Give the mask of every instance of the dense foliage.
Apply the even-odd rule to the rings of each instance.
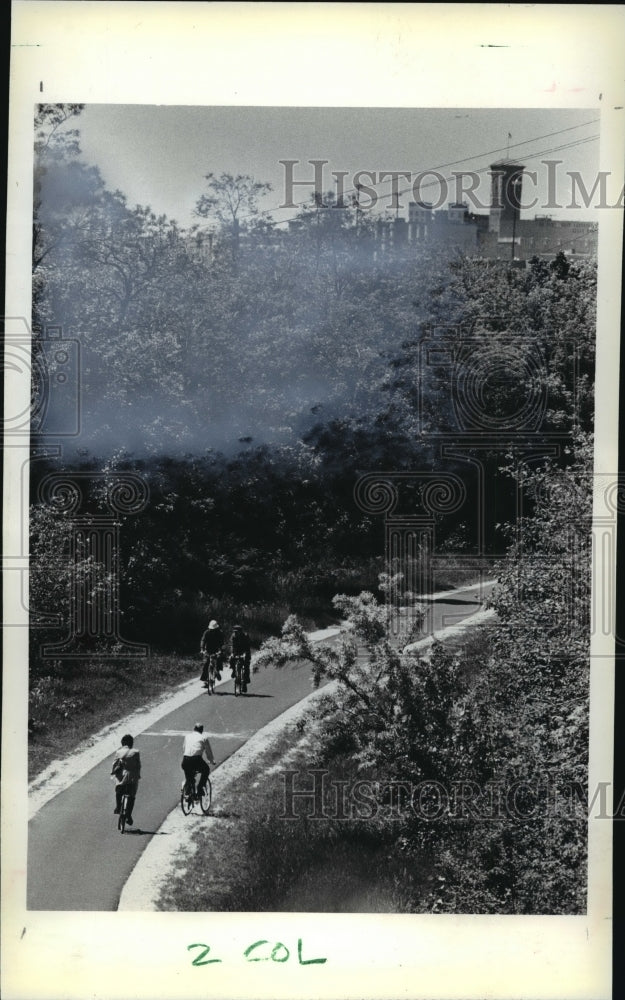
[[[343,820],[317,832],[309,830],[310,805],[304,806],[290,832],[271,824],[270,835],[300,840],[304,822],[309,838],[353,839],[356,830],[403,858],[404,876],[398,889],[399,908],[414,911],[496,913],[579,913],[585,910],[589,652],[590,538],[589,442],[581,442],[566,472],[545,469],[531,476],[531,486],[539,495],[534,514],[500,566],[499,583],[492,602],[500,615],[497,627],[455,654],[436,642],[427,656],[391,643],[388,610],[366,591],[357,597],[338,596],[333,603],[346,615],[348,635],[332,648],[312,644],[294,615],[285,622],[281,638],[269,639],[262,647],[257,666],[309,660],[317,684],[323,679],[335,681],[337,690],[323,699],[313,722],[313,766],[330,768],[335,780],[367,789],[367,796],[338,818],[336,802],[327,806],[327,818]],[[304,863],[314,864],[315,851],[311,846]]]
[[[550,262],[535,258],[525,269],[407,245],[381,245],[371,222],[358,207],[310,202],[286,228],[257,211],[267,185],[249,176],[207,173],[195,207],[199,224],[190,231],[107,188],[97,168],[82,161],[79,142],[80,105],[41,106],[36,121],[33,253],[34,353],[55,374],[48,343],[51,329],[80,346],[80,392],[57,392],[52,379],[44,408],[49,429],[80,415],[80,436],[63,439],[63,458],[33,461],[31,523],[32,705],[52,697],[73,712],[63,687],[66,668],[39,655],[40,644],[65,634],[72,581],[79,572],[93,602],[111,582],[88,554],[69,555],[73,515],[56,512],[38,493],[48,472],[93,473],[94,484],[81,515],[86,525],[103,511],[102,485],[129,471],[142,475],[150,500],[142,512],[120,518],[122,634],[172,652],[194,652],[208,616],[248,625],[256,645],[288,618],[286,630],[262,655],[311,658],[318,676],[337,679],[340,691],[323,716],[324,753],[383,780],[495,783],[546,775],[565,786],[585,780],[587,739],[589,507],[594,399],[595,263],[560,255]],[[425,476],[452,475],[462,487],[460,502],[434,509],[435,557],[445,556],[455,572],[465,559],[503,558],[494,604],[502,624],[472,666],[437,646],[428,660],[400,652],[386,637],[384,587],[377,582],[384,566],[384,518],[353,498],[362,474],[403,475],[396,515],[423,512]],[[439,881],[427,905],[432,909],[578,912],[583,905],[584,838],[579,826],[548,817],[541,823],[404,822],[399,841],[408,869],[430,858]],[[354,623],[354,638],[336,652],[306,646],[302,624],[326,622],[342,612]],[[46,443],[46,420],[34,428],[33,445]],[[45,386],[33,385],[36,407]]]
[[[513,480],[500,471],[519,431],[526,430],[534,450],[553,434],[592,429],[595,276],[592,263],[561,258],[549,264],[537,260],[525,271],[456,256],[377,245],[371,221],[357,208],[310,203],[286,230],[257,212],[257,199],[267,186],[249,177],[207,174],[197,200],[198,227],[190,232],[107,189],[96,167],[83,163],[79,143],[80,105],[42,106],[37,117],[34,244],[34,349],[44,352],[50,328],[79,343],[81,382],[78,398],[50,390],[43,430],[73,416],[67,409],[79,406],[80,436],[63,439],[63,460],[32,463],[33,551],[59,561],[58,534],[63,528],[37,500],[38,482],[51,470],[139,471],[149,485],[149,508],[122,524],[123,594],[127,628],[146,642],[186,648],[214,601],[228,598],[243,604],[293,593],[295,573],[316,612],[341,587],[375,586],[382,556],[383,520],[353,503],[358,476],[372,471],[451,473],[463,480],[465,503],[435,516],[438,554],[502,553],[508,541],[502,527],[514,514],[518,490]],[[66,574],[55,572],[55,583],[35,584],[36,610],[62,606]],[[410,512],[418,498],[408,488],[398,512]],[[494,429],[495,439],[488,448],[476,440]]]

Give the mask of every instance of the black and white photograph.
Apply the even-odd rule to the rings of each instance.
[[[4,734],[17,745],[19,822],[10,830],[3,773],[5,945],[7,997],[439,996],[562,997],[610,996],[610,836],[618,805],[612,784],[616,522],[624,503],[616,449],[623,175],[622,85],[611,81],[619,45],[607,46],[601,80],[595,49],[577,80],[574,48],[540,68],[540,86],[510,79],[515,18],[487,21],[505,5],[469,5],[489,31],[470,55],[496,84],[486,100],[463,94],[451,54],[463,51],[463,20],[437,48],[455,85],[410,90],[393,80],[379,95],[303,78],[277,98],[280,65],[270,60],[319,16],[324,26],[308,39],[321,73],[338,65],[355,16],[397,39],[397,70],[409,75],[401,18],[415,35],[466,16],[454,5],[391,5],[390,21],[375,5],[227,4],[14,4],[18,67],[11,152],[22,157],[19,227],[9,205],[9,288],[5,325],[5,613]],[[172,54],[172,80],[131,85],[124,32],[138,40],[130,9],[162,43],[171,26],[185,28]],[[57,78],[63,53],[36,52],[37,11],[54,39],[81,36],[81,7],[86,44],[66,82]],[[196,93],[185,77],[204,37],[213,58]],[[594,24],[595,42],[623,24],[619,5]],[[28,966],[39,947],[50,958],[51,978]],[[525,18],[520,18],[519,49],[532,48]],[[589,29],[590,8],[580,4],[578,34]]]

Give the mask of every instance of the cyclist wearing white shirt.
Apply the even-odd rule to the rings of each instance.
[[[204,789],[206,781],[210,772],[209,763],[215,765],[214,757],[209,738],[203,735],[203,725],[198,723],[194,727],[193,731],[185,736],[182,762],[181,764],[187,783],[192,787],[195,778],[195,774],[199,772],[201,776],[199,790],[200,794]]]

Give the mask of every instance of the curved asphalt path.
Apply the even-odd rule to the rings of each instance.
[[[31,910],[114,911],[125,883],[150,838],[155,835],[178,799],[182,776],[180,765],[183,735],[198,721],[204,722],[218,764],[236,751],[249,737],[312,691],[310,664],[299,664],[279,670],[269,668],[254,675],[247,695],[235,698],[231,681],[209,696],[201,692],[197,698],[163,717],[154,725],[134,738],[142,759],[142,775],[134,811],[134,826],[120,836],[114,814],[114,784],[110,777],[112,758],[108,758],[46,804],[30,821],[28,847],[27,908]],[[429,601],[426,631],[435,631],[458,622],[479,610],[482,597],[491,587],[483,584],[480,594],[475,585]]]

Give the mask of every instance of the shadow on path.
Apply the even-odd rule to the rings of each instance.
[[[235,697],[234,692],[221,692],[221,696],[242,698],[243,700],[253,698],[273,698],[275,695],[267,694],[258,694],[250,692],[236,696]]]
[[[473,606],[484,603],[478,598],[466,600],[443,598],[439,598],[422,603],[453,605],[471,605]]]
[[[170,834],[160,830],[144,830],[140,828],[127,829],[127,827],[123,835],[124,836],[169,836]]]

